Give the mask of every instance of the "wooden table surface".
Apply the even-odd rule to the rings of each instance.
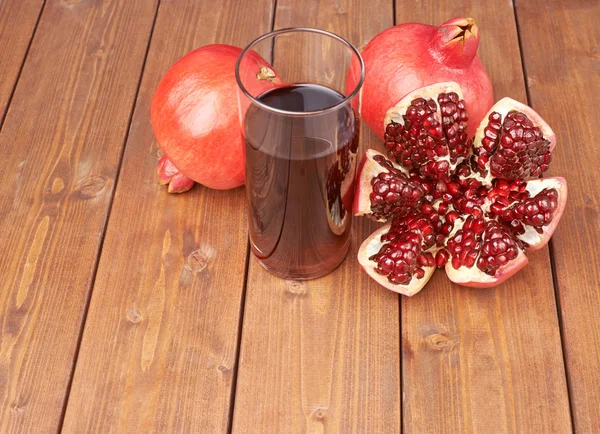
[[[0,433],[216,432],[505,433],[600,433],[600,143],[600,3],[596,0],[396,0],[257,0],[251,1],[141,0],[0,0],[0,235]],[[176,59],[196,47],[215,42],[242,45],[275,27],[312,26],[336,32],[360,47],[385,28],[408,20],[437,24],[455,16],[474,16],[482,34],[479,53],[491,76],[496,99],[507,95],[530,104],[555,128],[559,141],[550,173],[568,178],[570,201],[549,247],[531,254],[529,266],[499,288],[479,290],[457,287],[439,271],[422,292],[409,300],[383,289],[361,272],[355,258],[357,246],[377,226],[363,218],[355,220],[352,249],[347,260],[328,277],[308,282],[283,281],[264,272],[248,249],[243,188],[219,193],[199,186],[184,195],[168,195],[154,175],[158,149],[149,120],[149,104],[159,79]],[[373,134],[363,127],[361,149],[381,146]]]

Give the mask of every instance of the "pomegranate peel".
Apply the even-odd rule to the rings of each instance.
[[[350,213],[353,208],[353,202],[355,187],[355,174],[356,172],[355,163],[358,147],[358,130],[355,130],[354,136],[350,145],[340,148],[337,152],[340,159],[327,169],[327,177],[324,190],[323,190],[329,227],[335,235],[339,235],[343,234],[351,223],[352,216]]]
[[[464,68],[475,58],[479,43],[478,28],[473,18],[455,18],[447,21],[438,27],[437,33],[432,36],[432,42],[431,46],[436,49],[431,49],[433,57],[437,57],[440,60],[447,66],[457,68]]]
[[[331,179],[328,179],[328,188],[326,192],[327,196],[325,199],[328,224],[333,233],[337,235],[343,234],[351,220],[351,215],[345,210],[350,210],[352,205],[350,201],[353,193],[352,188],[355,186],[352,184],[353,178],[350,176],[343,176],[344,174],[339,171],[339,167],[336,163],[333,167],[335,171],[330,170],[330,177],[333,173],[335,176],[334,183],[341,183],[337,186],[339,189],[339,194],[335,186],[330,185]],[[332,194],[332,186],[334,190]]]
[[[162,156],[159,160],[157,167],[157,173],[160,185],[168,185],[168,193],[182,193],[192,188],[195,182],[179,171],[168,158],[167,156]]]
[[[183,193],[189,190],[194,186],[195,182],[183,174],[179,173],[174,176],[169,184],[168,189],[167,188],[168,193]]]
[[[166,185],[172,180],[173,176],[179,172],[178,170],[166,156],[162,156],[159,160],[157,167],[157,174],[160,185]]]
[[[353,201],[356,187],[355,182],[355,168],[354,161],[356,157],[356,153],[351,156],[350,164],[354,171],[351,175],[345,176],[343,180],[342,180],[340,192],[341,194],[341,202],[343,210],[348,210],[348,215],[353,208]],[[351,219],[351,216],[347,218]]]

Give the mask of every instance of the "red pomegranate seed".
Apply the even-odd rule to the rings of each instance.
[[[447,262],[450,256],[450,255],[447,250],[443,249],[438,251],[435,258],[435,262],[438,268],[439,267],[444,267]]]
[[[372,179],[371,178],[372,192],[370,195],[371,207],[371,216],[376,219],[387,219],[393,216],[400,217],[407,214],[421,206],[425,192],[420,184],[411,180],[403,173],[394,167],[391,162],[380,155],[376,155],[374,159],[377,163],[387,170],[387,172],[382,172]],[[341,187],[341,177],[339,183]]]
[[[510,179],[520,179],[540,176],[547,168],[547,163],[550,159],[550,142],[544,138],[540,129],[534,126],[527,116],[516,111],[511,111],[505,116],[498,148],[490,160],[490,169],[493,176]]]

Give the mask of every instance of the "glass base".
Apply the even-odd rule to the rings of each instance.
[[[290,267],[280,263],[270,263],[268,259],[264,260],[258,257],[255,253],[253,248],[253,253],[262,267],[269,272],[277,277],[289,280],[310,280],[325,276],[335,270],[344,260],[348,253],[351,242],[349,236],[345,244],[341,247],[336,255],[316,264]]]

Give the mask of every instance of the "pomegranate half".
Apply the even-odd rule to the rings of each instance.
[[[445,82],[414,90],[386,113],[385,144],[388,158],[374,150],[367,150],[359,169],[354,207],[355,215],[365,215],[380,221],[392,221],[367,238],[359,250],[359,261],[367,273],[387,288],[406,295],[413,295],[423,288],[436,267],[444,267],[450,280],[461,285],[476,287],[490,287],[502,283],[527,264],[526,251],[539,249],[548,243],[561,217],[567,200],[567,183],[562,177],[538,178],[548,167],[556,141],[552,129],[531,108],[509,98],[504,98],[493,106],[479,126],[474,139],[469,138],[466,126],[470,115],[460,87],[456,82]]]

